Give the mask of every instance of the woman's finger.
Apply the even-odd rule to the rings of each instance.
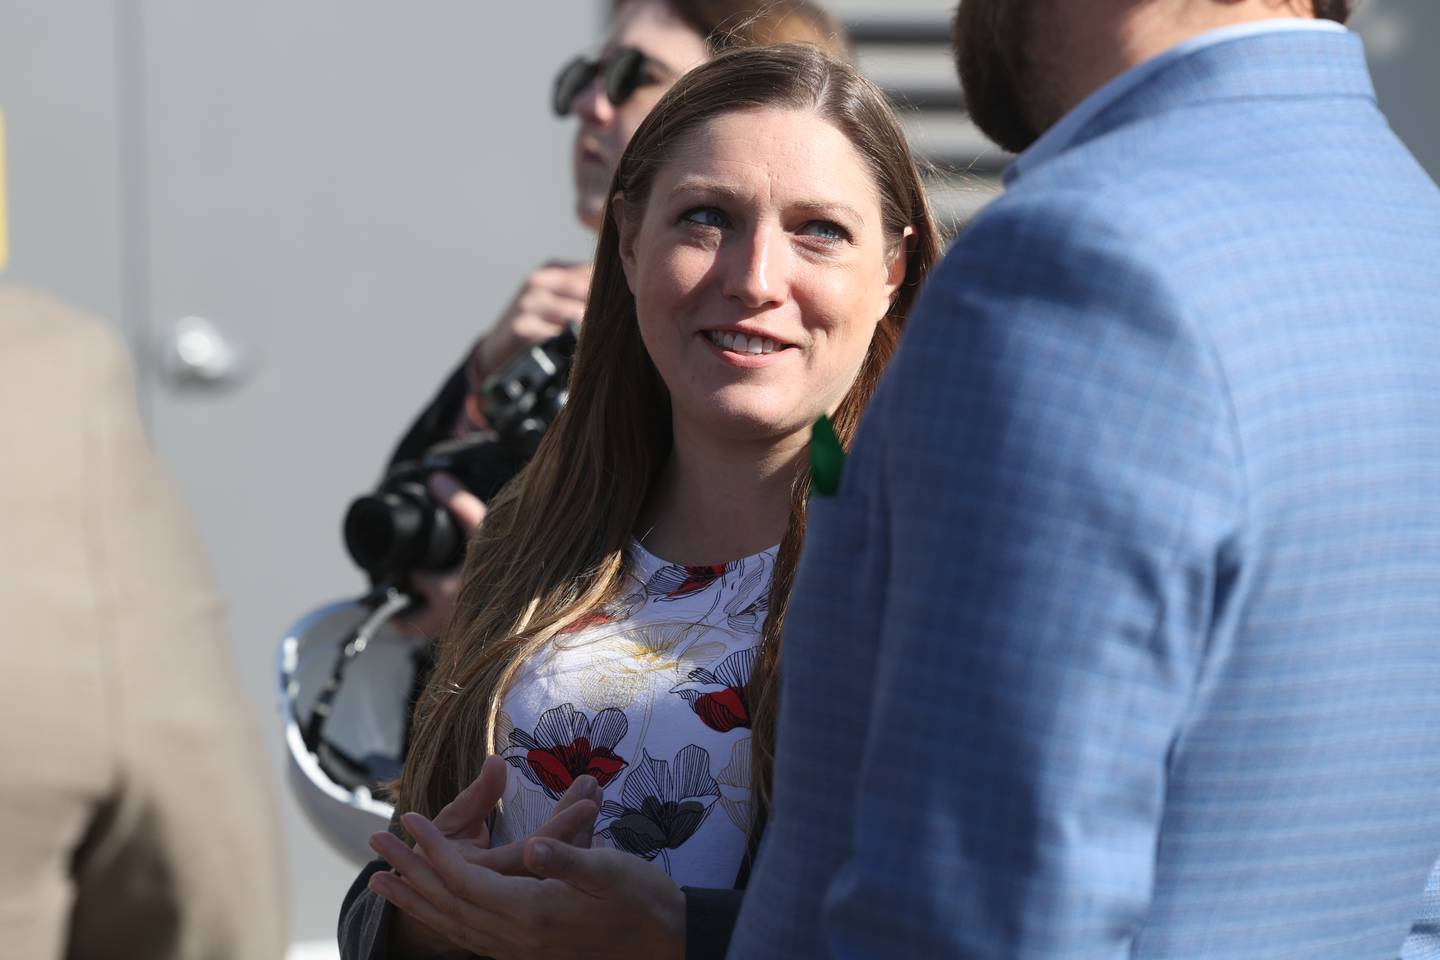
[[[589,847],[598,808],[593,801],[586,800],[577,803],[549,819],[530,836],[544,837],[581,847]],[[462,850],[462,855],[469,864],[485,868],[508,877],[533,877],[534,875],[524,863],[524,841],[517,841],[487,850]]]
[[[448,892],[445,879],[428,861],[429,853],[424,858],[399,839],[388,833],[376,833],[370,839],[370,847],[384,859],[415,888],[433,902],[437,901]]]
[[[489,907],[483,883],[478,883],[475,874],[484,875],[487,871],[482,868],[474,869],[453,843],[431,822],[422,816],[413,812],[402,815],[402,822],[412,837],[446,890],[483,908]],[[421,888],[428,896],[430,890]]]
[[[462,531],[467,533],[480,525],[488,511],[484,502],[466,489],[454,475],[444,472],[437,472],[430,477],[427,483],[428,490],[435,499],[444,505],[458,523]]]
[[[588,290],[593,269],[591,264],[556,263],[549,264],[532,274],[532,282],[537,286],[542,286],[554,291],[559,295],[583,301],[588,298]]]
[[[577,321],[582,317],[586,302],[584,297],[569,297],[551,290],[537,288],[527,291],[516,303],[516,316],[511,328],[512,335],[528,339],[549,329],[555,331],[562,330],[568,322]]]
[[[564,843],[574,843],[574,838],[584,835],[584,840],[588,841],[592,833],[594,818],[598,810],[592,801],[582,801],[546,821],[532,836],[552,838]],[[533,875],[524,862],[523,841],[516,841],[493,848],[480,850],[462,847],[461,854],[468,863],[511,877],[529,877]],[[582,842],[574,845],[589,847],[588,842]]]
[[[493,755],[486,758],[477,777],[437,814],[433,822],[440,831],[449,836],[461,834],[474,835],[480,830],[503,794],[506,785],[508,773],[507,766],[503,758]]]
[[[528,876],[529,873],[523,862],[523,845],[519,842],[511,842],[495,848],[480,850],[464,850],[463,855],[467,862],[475,866],[482,867],[507,876]]]
[[[470,947],[459,942],[464,938],[464,926],[455,918],[435,907],[413,887],[397,876],[384,872],[373,874],[368,883],[369,889],[417,921],[458,946]]]
[[[599,811],[599,806],[595,801],[587,799],[579,801],[562,811],[552,814],[550,818],[536,830],[532,836],[547,837],[559,840],[564,843],[585,847],[590,847],[595,819]]]
[[[587,774],[582,774],[573,781],[551,810],[552,817],[582,800],[591,800],[598,805],[602,801],[603,791],[594,777]]]
[[[446,890],[464,900],[466,904],[491,917],[495,921],[523,906],[525,900],[522,892],[513,886],[522,879],[504,876],[482,865],[469,863],[460,853],[456,844],[446,838],[426,818],[414,813],[406,813],[402,818],[405,827],[415,839]],[[416,884],[429,897],[429,890]],[[441,902],[436,896],[431,902]]]

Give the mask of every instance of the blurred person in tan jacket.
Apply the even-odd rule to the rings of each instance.
[[[275,816],[254,725],[231,676],[215,594],[191,526],[147,442],[138,416],[126,352],[107,326],[33,292],[0,286],[0,675],[6,678],[0,720],[0,958],[279,958],[284,950],[283,894]]]

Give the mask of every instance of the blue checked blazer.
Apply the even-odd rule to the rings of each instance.
[[[1423,885],[1440,849],[1440,195],[1379,114],[1358,38],[1342,32],[1273,34],[1228,42],[1180,58],[1094,116],[1065,151],[1026,172],[960,238],[934,276],[858,437],[837,498],[812,498],[810,527],[787,622],[773,815],[732,943],[731,957],[1115,958],[1393,960],[1420,910]]]

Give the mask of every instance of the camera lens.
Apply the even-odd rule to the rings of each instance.
[[[465,539],[445,507],[431,499],[423,484],[412,480],[385,487],[376,493],[355,499],[347,511],[343,526],[344,541],[352,559],[376,581],[398,578],[402,580],[414,571],[438,571],[455,567],[463,557]]]
[[[358,498],[351,505],[344,519],[344,539],[348,552],[358,565],[373,575],[381,575],[403,568],[408,555],[414,552],[417,545],[423,547],[427,511],[411,499],[392,492],[382,492],[374,495]]]

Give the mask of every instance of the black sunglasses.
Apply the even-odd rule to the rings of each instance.
[[[609,57],[598,60],[590,60],[580,56],[567,63],[556,76],[552,96],[552,107],[557,115],[564,116],[570,113],[576,97],[594,82],[597,76],[603,77],[604,93],[613,105],[620,106],[641,86],[647,82],[647,67],[654,61],[638,49],[625,47],[615,50]]]

